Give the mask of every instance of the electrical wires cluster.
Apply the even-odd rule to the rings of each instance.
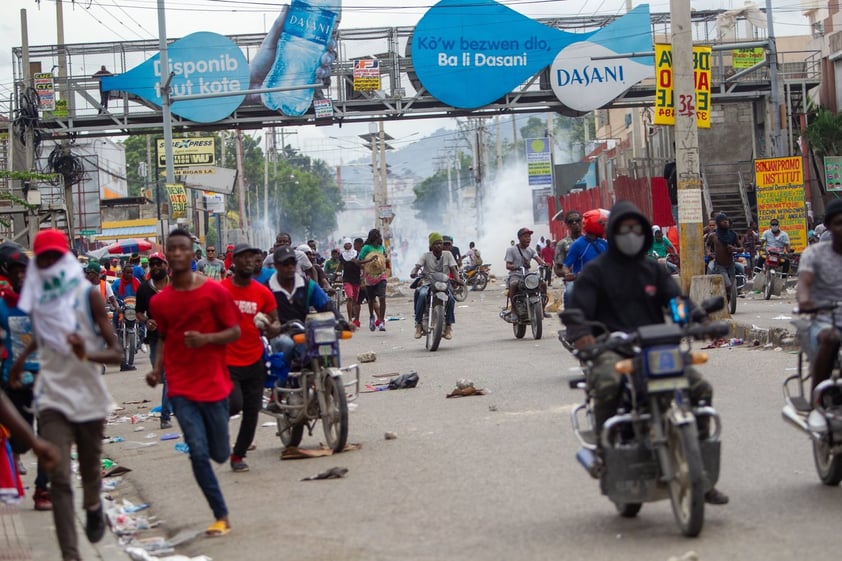
[[[37,127],[38,123],[38,112],[39,102],[36,90],[32,86],[22,90],[19,96],[18,108],[13,123],[14,133],[19,139],[22,144],[26,145],[26,133],[31,129],[34,133],[33,141],[36,151],[41,141],[41,134]]]
[[[63,180],[66,180],[66,184],[74,184],[80,182],[84,177],[85,171],[83,163],[81,159],[57,144],[48,157],[47,162],[48,171],[60,175],[53,182],[54,186],[58,184]]]

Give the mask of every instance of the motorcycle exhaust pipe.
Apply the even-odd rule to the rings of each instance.
[[[599,479],[601,467],[601,463],[599,459],[596,455],[593,450],[585,447],[580,447],[576,454],[576,457],[579,462],[585,469],[592,478]]]
[[[808,434],[812,434],[812,431],[810,430],[806,420],[799,415],[794,407],[790,404],[785,404],[782,410],[782,419],[795,427]]]

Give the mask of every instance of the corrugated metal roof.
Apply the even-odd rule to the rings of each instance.
[[[93,237],[98,241],[109,240],[117,240],[125,238],[142,237],[157,237],[157,224],[139,226],[110,228],[103,228],[101,233]]]

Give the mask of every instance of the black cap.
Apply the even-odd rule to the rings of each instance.
[[[825,210],[824,223],[825,227],[829,227],[829,223],[834,216],[838,214],[842,213],[842,199],[835,199],[828,204]]]
[[[257,253],[262,253],[262,250],[247,243],[237,243],[233,249],[232,256],[236,256],[242,253],[248,252]]]
[[[282,246],[275,250],[273,258],[274,262],[282,262],[286,261],[291,258],[295,259],[295,251],[289,246]]]

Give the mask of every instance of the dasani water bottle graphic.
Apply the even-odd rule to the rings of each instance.
[[[263,84],[263,88],[269,88],[311,84],[315,83],[316,73],[341,13],[341,0],[292,0],[279,40],[274,64]],[[313,89],[292,90],[266,93],[261,95],[262,101],[267,108],[280,111],[288,116],[301,116],[310,108],[314,93]]]

